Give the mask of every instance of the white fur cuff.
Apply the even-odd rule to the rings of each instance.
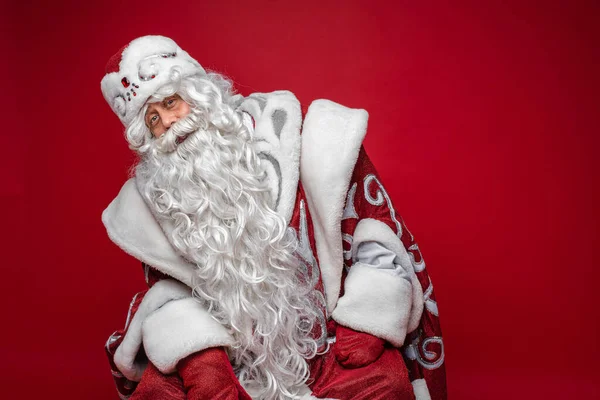
[[[407,333],[412,331],[418,327],[424,306],[424,301],[422,288],[419,282],[410,258],[404,246],[399,238],[388,225],[376,219],[367,218],[359,221],[354,233],[352,249],[354,258],[362,242],[370,241],[374,241],[396,254],[400,265],[409,277],[412,284],[412,305],[408,322]]]
[[[163,373],[167,374],[175,372],[177,363],[184,358],[196,352],[212,347],[232,345],[234,341],[232,337],[222,325],[212,318],[210,314],[193,298],[188,298],[170,302],[166,304],[147,318],[143,325],[143,341],[145,350],[149,360]]]
[[[135,179],[131,178],[123,186],[118,195],[103,212],[102,219],[110,239],[127,253],[151,266],[191,287],[194,270],[195,266],[183,259],[173,248],[141,196],[136,187]]]
[[[146,365],[137,361],[137,355],[142,346],[142,327],[145,320],[154,312],[168,302],[188,297],[191,295],[190,289],[180,283],[173,280],[162,280],[154,285],[145,295],[134,316],[126,327],[127,331],[124,340],[117,349],[115,353],[114,360],[116,365],[120,371],[126,378],[132,381],[140,381]]]
[[[336,308],[332,314],[332,318],[340,324],[358,331],[365,332],[386,340],[398,347],[402,346],[407,332],[407,328],[412,302],[412,290],[411,283],[401,276],[393,276],[385,271],[366,266],[360,263],[355,263],[351,268],[345,283],[345,294],[339,300]]]

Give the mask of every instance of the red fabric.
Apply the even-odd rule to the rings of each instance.
[[[334,343],[333,351],[326,354],[315,363],[311,372],[311,378],[315,380],[309,385],[313,392],[313,396],[320,398],[332,398],[344,400],[415,400],[412,386],[409,379],[408,372],[401,355],[397,348],[387,347],[376,361],[364,367],[350,369],[342,367],[336,360],[334,354],[337,343]]]
[[[127,48],[129,44],[128,44],[124,46],[116,53],[109,59],[105,67],[105,70],[106,74],[119,71],[119,65],[121,61],[123,51]]]
[[[427,338],[441,337],[438,317],[425,309],[419,328],[409,334],[402,349],[386,347],[381,339],[343,327],[339,327],[330,319],[326,330],[330,336],[335,332],[337,341],[326,355],[310,360],[311,378],[309,385],[317,397],[324,398],[328,397],[346,400],[375,399],[414,399],[411,380],[422,378],[426,380],[432,400],[442,400],[446,398],[446,389],[444,364],[432,369],[425,368],[422,364],[441,360],[443,350],[435,343],[429,343],[426,349],[422,345]],[[224,350],[219,348],[206,350],[182,360],[177,367],[190,399],[222,399],[231,400],[250,399],[237,380]],[[391,204],[373,205],[367,201],[364,186],[365,177],[371,174],[377,176],[376,171],[362,148],[349,186],[357,185],[354,200],[355,209],[360,218],[375,218],[387,224],[396,232],[399,226],[402,230],[401,241],[418,263],[422,260],[418,246],[399,215],[391,212]],[[300,203],[307,200],[300,184],[295,209],[290,226],[299,232],[300,218]],[[167,276],[145,265],[146,282],[151,286]],[[306,206],[309,243],[315,257],[317,257],[310,211]],[[350,218],[342,221],[342,232],[352,236],[358,220]],[[419,358],[403,360],[401,351],[413,344]],[[323,293],[322,282],[319,274],[308,266],[309,274],[306,278],[312,280],[316,277],[316,289]],[[428,271],[424,270],[416,274],[424,290],[430,285]],[[380,187],[372,183],[367,189],[371,198],[376,198]],[[136,383],[127,382],[131,388],[125,391],[118,385],[120,394],[131,393]],[[320,326],[315,326],[315,337],[319,337],[322,332]],[[348,243],[344,241],[344,250],[349,250]],[[345,267],[351,268],[351,259]],[[436,300],[433,292],[429,298]]]
[[[423,258],[414,236],[410,233],[387,193],[383,196],[385,189],[377,172],[365,151],[362,147],[349,184],[350,189],[356,184],[356,190],[354,196],[354,206],[359,218],[347,218],[342,221],[342,231],[345,237],[352,237],[360,219],[373,218],[385,223],[400,237],[402,243],[415,263],[423,264]],[[447,396],[446,377],[441,326],[437,311],[434,315],[427,301],[419,325],[414,331],[407,334],[404,346],[400,349],[405,355],[405,359],[411,381],[421,378],[425,379],[432,400],[445,400]],[[431,289],[428,299],[435,303],[436,297],[427,268],[422,264],[422,270],[415,272],[424,293]],[[345,240],[343,244],[345,252],[351,249],[351,243]],[[349,270],[352,266],[352,259],[344,261]],[[371,175],[376,179],[366,180]],[[379,198],[384,201],[373,201]]]
[[[359,332],[343,326],[338,325],[336,331],[336,345],[333,349],[337,361],[343,366],[347,368],[357,368],[369,365],[380,357],[384,350],[385,340],[363,332]]]
[[[187,400],[182,381],[177,374],[163,375],[153,364],[149,363],[143,374],[140,382],[134,392],[129,399],[132,400],[154,400],[158,399],[163,400]]]
[[[106,343],[105,348],[112,374],[118,392],[123,398],[132,395],[136,389],[138,382],[128,380],[118,369],[114,361],[114,356],[115,352],[122,342],[127,332],[130,322],[136,314],[143,299],[148,290],[146,290],[136,294],[131,301],[127,315],[127,319],[125,327],[114,332],[109,338]],[[162,279],[173,279],[168,276],[160,272],[146,264],[142,263],[146,282],[149,288]]]
[[[178,363],[177,368],[178,372],[182,379],[189,400],[252,400],[245,390],[243,389],[235,375],[226,353],[222,347],[217,347],[204,350],[189,356]]]

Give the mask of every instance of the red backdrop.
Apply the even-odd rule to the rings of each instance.
[[[132,38],[150,33],[170,36],[207,67],[230,75],[241,94],[286,89],[293,91],[305,106],[318,97],[369,110],[369,131],[365,145],[397,207],[420,244],[436,288],[446,349],[449,396],[453,399],[598,398],[599,320],[596,292],[600,278],[594,246],[598,246],[598,117],[599,69],[597,5],[580,1],[546,2],[458,2],[451,6],[441,2],[320,2],[296,4],[272,1],[167,2],[131,1],[25,3],[2,11],[3,71],[3,151],[0,162],[5,173],[1,191],[4,213],[3,321],[0,373],[4,392],[21,399],[30,397],[104,399],[117,398],[102,347],[107,337],[124,323],[130,297],[144,286],[139,263],[109,242],[99,216],[120,188],[134,159],[121,135],[123,128],[102,98],[99,86],[107,59]]]

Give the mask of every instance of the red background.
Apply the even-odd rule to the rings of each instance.
[[[454,399],[599,398],[599,315],[597,305],[598,257],[594,250],[598,243],[598,106],[599,102],[598,3],[581,1],[545,2],[495,1],[447,2],[321,2],[296,4],[275,1],[183,3],[160,1],[51,2],[7,7],[1,14],[3,75],[2,198],[4,228],[3,321],[0,361],[3,398],[117,398],[103,348],[106,338],[124,323],[130,297],[144,286],[140,265],[109,241],[99,216],[120,188],[134,159],[121,135],[123,128],[102,98],[99,86],[107,59],[131,39],[148,33],[170,36],[208,68],[230,75],[241,94],[286,89],[293,91],[305,107],[314,99],[325,98],[370,111],[369,131],[365,145],[398,209],[420,244],[435,286],[446,347],[449,398]]]

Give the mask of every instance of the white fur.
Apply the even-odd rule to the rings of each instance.
[[[406,333],[411,302],[411,284],[402,278],[396,278],[382,270],[373,268],[357,262],[352,266],[345,283],[345,295],[340,298],[337,305],[332,314],[332,318],[341,325],[349,327],[357,331],[366,332],[380,338],[385,339],[399,348],[403,344]]]
[[[395,253],[405,274],[400,275],[393,275],[384,270],[377,269],[363,264],[359,260],[351,267],[345,282],[345,294],[339,300],[337,306],[332,314],[332,318],[342,325],[383,338],[398,347],[403,345],[406,334],[417,328],[423,309],[423,293],[406,250],[397,236],[385,223],[374,219],[364,219],[359,222],[354,233],[352,252],[355,257],[359,245],[366,241],[375,241]]]
[[[288,91],[278,91],[268,94],[255,93],[243,101],[239,109],[248,113],[254,118],[256,125],[254,132],[255,149],[257,153],[269,154],[278,161],[281,169],[282,180],[279,184],[277,176],[272,176],[275,172],[271,166],[267,168],[273,201],[275,201],[278,191],[281,190],[281,196],[276,211],[289,223],[293,214],[299,177],[300,143],[301,113],[300,105],[294,94]],[[286,121],[278,138],[275,132],[272,118],[275,111],[283,111],[286,116]],[[262,111],[259,104],[262,100],[265,105]]]
[[[149,359],[162,373],[169,374],[175,372],[178,361],[196,352],[213,347],[233,345],[234,340],[224,327],[212,318],[210,314],[192,297],[169,302],[154,312],[145,319],[142,327],[144,348]]]
[[[423,379],[416,379],[411,382],[415,396],[415,400],[431,400],[431,398],[427,385],[426,381]]]
[[[191,297],[191,292],[189,288],[180,283],[173,280],[163,280],[155,284],[146,294],[133,318],[130,322],[124,340],[115,352],[114,360],[116,365],[126,378],[133,381],[140,381],[141,377],[146,365],[136,362],[136,357],[140,349],[142,342],[142,327],[145,320],[154,312],[170,301]]]
[[[135,179],[131,178],[125,183],[117,196],[103,212],[102,219],[110,239],[127,253],[151,266],[191,287],[195,266],[181,257],[170,244],[157,221],[153,216],[136,187]]]
[[[317,250],[327,302],[327,308],[330,313],[338,301],[343,265],[341,227],[341,220],[349,183],[367,127],[368,113],[364,110],[348,108],[327,100],[317,100],[311,104],[304,121],[300,170],[301,181],[305,190],[313,223]]]

